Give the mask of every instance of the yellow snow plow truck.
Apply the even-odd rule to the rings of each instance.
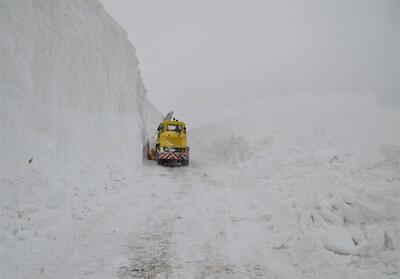
[[[147,158],[150,160],[156,160],[159,165],[171,163],[179,163],[184,166],[189,165],[189,148],[187,144],[187,133],[185,123],[174,118],[172,118],[172,112],[170,112],[159,125],[157,129],[157,133],[153,140],[147,140]]]

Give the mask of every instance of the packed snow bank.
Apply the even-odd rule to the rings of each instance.
[[[127,39],[127,34],[104,10],[100,2],[75,0],[65,1],[21,1],[5,0],[0,2],[0,155],[0,189],[1,225],[0,230],[1,272],[9,271],[3,265],[28,271],[21,266],[28,264],[29,260],[16,255],[24,250],[18,240],[30,241],[33,236],[45,237],[36,230],[40,227],[45,228],[53,220],[67,218],[81,218],[88,212],[82,209],[89,203],[94,203],[91,198],[99,189],[103,190],[126,184],[129,177],[136,172],[141,163],[142,141],[148,128],[147,123],[156,121],[160,114],[148,101],[140,73],[134,47]],[[36,214],[41,210],[48,210],[45,217]],[[1,278],[13,278],[10,274],[0,274]],[[152,129],[157,124],[151,123]],[[48,232],[47,238],[53,233]]]
[[[3,1],[1,12],[1,74],[2,78],[1,89],[1,128],[2,169],[8,172],[16,167],[20,169],[25,167],[29,159],[33,157],[33,165],[46,161],[63,169],[71,167],[76,168],[76,158],[80,158],[80,165],[91,165],[95,162],[111,164],[123,160],[133,165],[139,162],[135,155],[141,148],[140,144],[144,127],[143,111],[149,108],[134,49],[126,37],[126,32],[107,15],[98,1],[22,1]]]

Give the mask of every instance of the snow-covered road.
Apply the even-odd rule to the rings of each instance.
[[[218,170],[194,163],[189,168],[176,168],[160,167],[150,163],[143,167],[144,176],[135,182],[135,187],[127,186],[121,189],[119,194],[77,227],[73,226],[70,232],[64,232],[65,240],[59,239],[54,251],[49,254],[49,261],[42,275],[47,274],[49,278],[110,278],[110,273],[119,278],[266,278],[279,273],[273,270],[278,268],[269,235],[274,227],[271,222],[270,206],[266,206],[256,200],[256,193],[248,192],[238,185],[233,172]]]
[[[279,144],[272,144],[273,140],[267,139],[248,143],[248,148],[254,149],[253,143],[269,148],[245,160],[226,159],[207,162],[203,156],[194,159],[189,167],[162,167],[150,162],[146,163],[134,178],[104,190],[101,195],[92,197],[100,205],[89,207],[90,212],[79,221],[61,220],[57,239],[42,243],[40,252],[42,268],[34,277],[32,272],[30,278],[273,278],[398,278],[400,261],[398,216],[389,214],[399,207],[399,165],[382,161],[364,160],[330,142],[315,138],[294,140],[289,138],[279,138]],[[354,229],[366,240],[362,245],[355,245]],[[326,240],[333,232],[336,238]],[[357,211],[361,210],[360,217],[355,216]],[[322,149],[321,146],[338,149]],[[378,183],[381,190],[375,190]],[[374,217],[370,210],[376,210]]]

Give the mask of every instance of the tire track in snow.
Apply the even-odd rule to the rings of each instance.
[[[172,261],[173,273],[171,278],[234,278],[233,267],[226,252],[226,246],[228,246],[226,235],[226,223],[228,220],[227,213],[224,208],[226,196],[223,188],[213,177],[207,174],[207,169],[199,165],[198,168],[187,169],[191,174],[183,178],[185,194],[179,205],[180,211],[178,220],[175,223],[173,236],[171,240],[170,256]]]
[[[134,184],[121,189],[119,195],[112,199],[95,213],[73,226],[69,227],[69,231],[64,233],[63,242],[58,240],[57,247],[53,247],[52,259],[47,261],[46,272],[41,276],[45,278],[109,278],[110,273],[114,273],[115,277],[126,278],[152,278],[151,276],[141,277],[124,277],[123,268],[118,269],[114,262],[119,262],[123,257],[135,262],[133,268],[145,275],[150,274],[150,269],[155,274],[168,266],[165,260],[166,249],[175,213],[175,208],[172,202],[180,192],[178,185],[166,183],[169,179],[164,176],[165,170],[159,172],[161,179],[154,180],[146,175],[147,170],[144,166],[144,173]],[[139,262],[142,257],[142,268]],[[153,251],[160,250],[158,254]]]
[[[121,266],[117,272],[117,277],[121,279],[140,278],[234,278],[234,266],[229,262],[226,247],[230,245],[227,241],[226,222],[230,222],[225,207],[227,203],[226,189],[213,177],[205,173],[207,170],[201,166],[184,168],[163,168],[157,169],[153,166],[148,166],[145,176],[150,180],[158,177],[155,181],[160,185],[155,189],[173,192],[167,200],[161,201],[161,194],[156,196],[154,215],[147,217],[142,230],[131,234],[127,252],[128,264]],[[153,191],[153,195],[157,194]]]
[[[182,169],[178,170],[173,168],[157,169],[153,166],[149,164],[145,174],[150,179],[157,177],[156,182],[162,187],[173,195],[161,203],[159,199],[160,195],[157,195],[157,191],[153,191],[152,196],[156,198],[155,202],[157,205],[152,215],[147,217],[143,228],[140,232],[130,235],[130,241],[128,245],[128,264],[120,267],[117,272],[117,277],[121,279],[138,278],[170,278],[172,271],[170,255],[171,239],[174,233],[174,227],[175,223],[180,217],[178,214],[180,209],[179,204],[186,194],[186,184],[181,182],[183,176],[185,175],[181,173]]]

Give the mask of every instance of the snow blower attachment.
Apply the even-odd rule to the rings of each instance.
[[[189,165],[189,148],[187,145],[187,135],[185,123],[176,119],[172,118],[173,112],[169,112],[165,117],[158,127],[156,136],[154,138],[153,142],[149,141],[146,142],[147,156],[148,160],[156,160],[159,165],[170,163],[179,163],[185,166]]]

